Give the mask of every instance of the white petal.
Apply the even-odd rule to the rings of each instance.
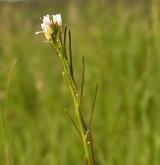
[[[38,31],[34,33],[36,34],[34,35],[37,35],[45,32],[43,31]]]
[[[58,24],[60,27],[62,24],[61,14],[57,14],[52,16],[53,18],[53,22]]]
[[[57,22],[56,21],[56,19],[55,15],[52,15],[53,19],[53,23]]]
[[[43,17],[43,23],[49,25],[51,23],[49,15],[47,15]]]
[[[47,30],[46,26],[43,22],[43,24],[41,24],[41,27],[44,32],[48,31]]]

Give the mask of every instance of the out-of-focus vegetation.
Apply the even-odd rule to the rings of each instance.
[[[84,99],[83,104],[83,112],[87,122],[90,111],[95,85],[98,81],[99,89],[92,127],[96,159],[98,165],[160,165],[160,159],[160,60],[160,23],[159,0],[137,1],[128,1],[126,2],[122,0],[111,2],[103,0],[90,0],[86,1],[52,1],[32,1],[34,2],[25,1],[13,3],[5,2],[0,2],[0,95],[0,164],[5,165],[76,165],[83,164],[83,149],[72,125],[63,111],[65,107],[72,112],[73,105],[70,95],[61,74],[61,70],[58,59],[53,51],[47,43],[42,43],[44,36],[35,36],[34,32],[40,30],[40,17],[46,14],[62,13],[63,20],[72,31],[74,62],[74,66],[77,73],[76,78],[79,83],[81,79],[81,56],[85,56],[86,66]]]

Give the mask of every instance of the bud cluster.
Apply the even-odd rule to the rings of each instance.
[[[58,36],[62,31],[62,23],[61,14],[55,14],[57,15],[48,16],[50,15],[43,16],[42,24],[41,25],[42,31],[38,32],[37,32],[34,34],[44,33],[45,36],[47,40],[51,42],[53,41],[55,42],[58,37]]]

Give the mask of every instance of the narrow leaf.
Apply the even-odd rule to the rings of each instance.
[[[64,31],[64,40],[63,38],[64,51],[65,58],[68,59],[66,51],[66,36],[67,30],[67,26],[65,24]]]
[[[72,47],[71,43],[72,45],[71,38],[71,33],[69,29],[69,53],[70,67],[70,72],[73,79],[74,80],[73,68],[72,57]]]
[[[65,109],[66,110],[64,110],[68,117],[71,121],[76,130],[81,138],[82,140],[82,137],[79,129],[72,117],[69,112]]]
[[[93,114],[94,109],[96,100],[96,98],[98,90],[98,85],[97,83],[95,92],[92,105],[91,110],[90,118],[89,119],[88,129],[90,132],[91,125]]]
[[[85,69],[85,65],[84,56],[82,56],[82,75],[81,86],[81,90],[80,95],[79,106],[81,104],[83,95],[84,81]]]

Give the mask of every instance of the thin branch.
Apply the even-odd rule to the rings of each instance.
[[[88,162],[86,158],[86,155],[84,155],[85,165],[88,165]]]
[[[98,85],[97,83],[96,88],[94,96],[92,105],[91,112],[89,120],[88,129],[90,132],[91,125],[93,114],[94,109],[96,100],[96,98],[98,90]]]
[[[61,48],[59,49],[63,48],[61,49],[64,50],[64,46],[62,41],[62,37],[60,33],[59,35],[60,43],[61,45],[60,46]],[[65,56],[64,52],[63,55],[64,56]]]
[[[82,139],[82,137],[79,129],[72,117],[69,112],[65,109],[64,110],[68,117],[71,121],[73,125],[78,133],[81,139]]]
[[[82,74],[81,87],[80,95],[79,104],[80,105],[82,101],[83,91],[84,85],[84,81],[85,69],[85,65],[84,56],[82,56]]]
[[[92,147],[91,148],[93,159],[93,165],[95,165],[95,161],[94,152],[94,148],[92,139],[90,130],[88,130],[88,134],[89,142],[90,142]]]
[[[60,41],[62,48],[63,46],[62,37],[60,33],[59,35]]]
[[[69,29],[69,53],[70,67],[70,72],[73,79],[74,80],[73,68],[72,57],[72,46],[71,37],[71,33]]]
[[[66,38],[67,26],[65,24],[64,31],[64,39],[63,41],[64,45],[65,50],[66,48]]]
[[[64,50],[64,55],[66,59],[68,59],[66,51],[66,36],[67,30],[67,26],[65,24],[64,31],[64,36],[63,40]]]

